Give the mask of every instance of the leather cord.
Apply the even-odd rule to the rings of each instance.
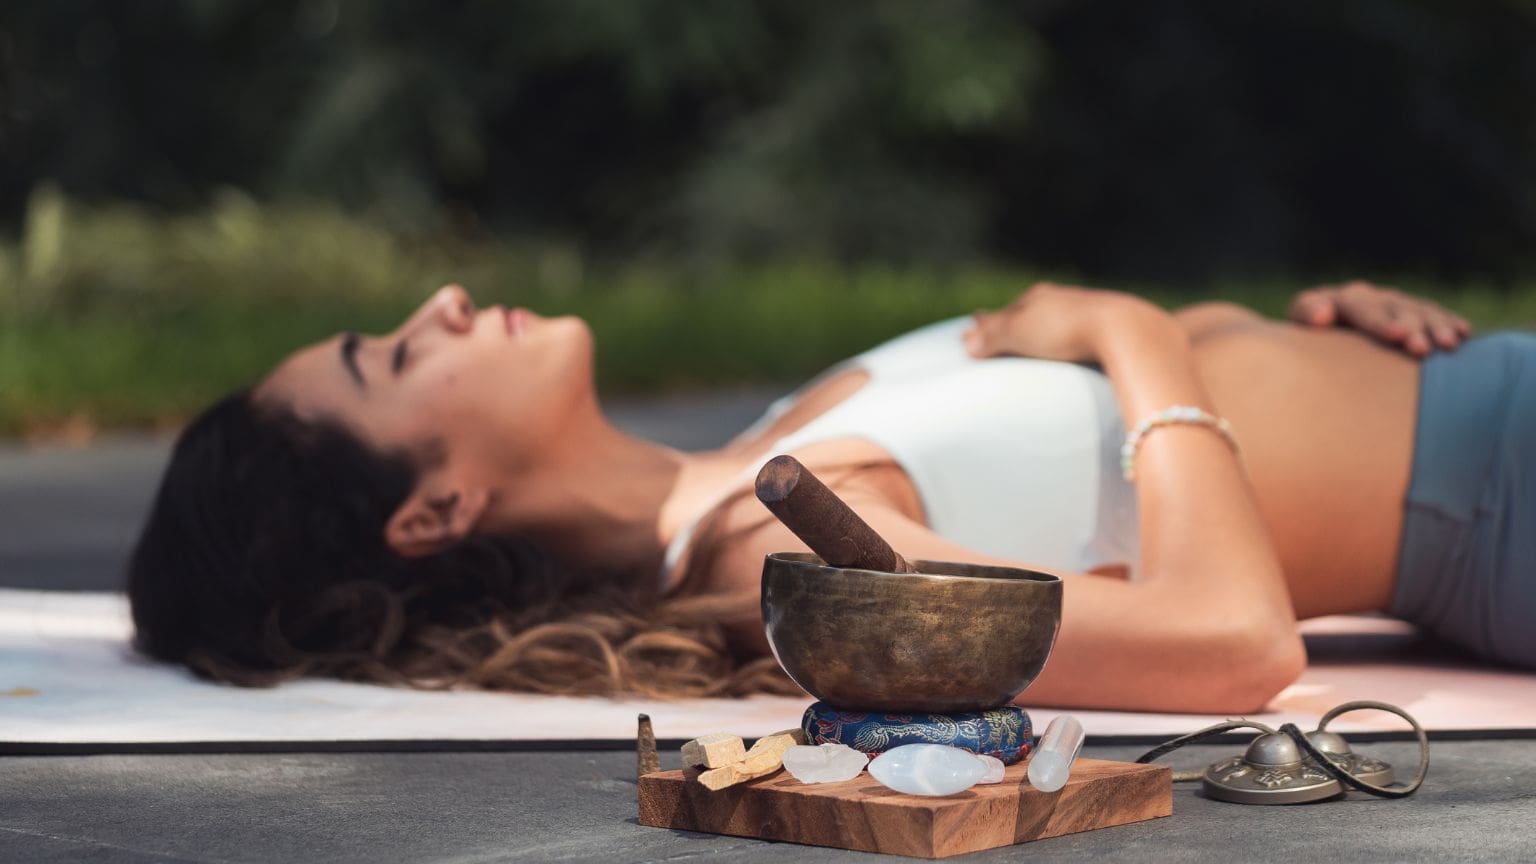
[[[1302,731],[1292,723],[1283,724],[1278,731],[1254,720],[1229,720],[1171,740],[1147,752],[1137,759],[1137,763],[1149,763],[1177,749],[1232,730],[1250,728],[1266,734],[1281,733],[1286,735],[1328,775],[1346,787],[1384,798],[1405,798],[1419,789],[1427,775],[1429,763],[1429,744],[1426,732],[1414,718],[1402,709],[1387,703],[1368,700],[1358,700],[1342,704],[1325,713],[1319,723],[1319,731],[1325,730],[1328,723],[1340,715],[1357,710],[1379,710],[1394,714],[1406,720],[1413,728],[1420,746],[1420,758],[1417,772],[1412,780],[1402,786],[1382,787],[1364,781],[1345,771],[1315,747]],[[1175,770],[1172,776],[1174,782],[1200,780],[1205,770]]]
[[[1160,757],[1180,748],[1232,730],[1247,728],[1255,729],[1266,734],[1274,734],[1276,730],[1256,721],[1238,720],[1229,720],[1171,740],[1144,754],[1135,761],[1144,764],[1153,762]],[[1204,769],[1175,771],[1172,776],[1173,782],[1182,782],[1202,779]]]
[[[1357,710],[1379,710],[1394,714],[1406,720],[1413,728],[1420,746],[1420,758],[1418,768],[1413,779],[1399,788],[1375,786],[1344,771],[1314,747],[1310,740],[1292,723],[1283,724],[1279,730],[1286,734],[1328,774],[1345,786],[1383,798],[1404,798],[1414,793],[1422,784],[1427,775],[1429,764],[1429,744],[1426,732],[1415,719],[1402,709],[1387,703],[1367,700],[1359,700],[1342,704],[1328,711],[1320,720],[1319,731],[1326,729],[1327,723],[1344,713]]]

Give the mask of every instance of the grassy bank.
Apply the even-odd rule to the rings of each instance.
[[[596,267],[560,243],[523,244],[403,238],[324,208],[261,206],[233,192],[202,213],[172,216],[122,206],[85,208],[45,191],[33,196],[22,238],[0,244],[0,435],[45,434],[60,428],[173,426],[223,391],[249,382],[294,347],[344,328],[386,331],[436,286],[454,280],[471,288],[477,299],[585,316],[598,334],[599,385],[615,392],[800,380],[842,357],[921,323],[1005,302],[1032,281],[1049,274],[981,267],[947,270],[794,263],[710,272],[648,261]],[[1536,292],[1461,285],[1432,292],[1483,327],[1536,322]],[[1274,314],[1282,309],[1296,283],[1277,280],[1176,290],[1128,285],[1169,306],[1222,295]]]

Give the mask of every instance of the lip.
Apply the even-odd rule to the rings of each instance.
[[[504,310],[505,324],[508,334],[516,338],[521,337],[526,327],[528,316],[527,310],[520,307]]]

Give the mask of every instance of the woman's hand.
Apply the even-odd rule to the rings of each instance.
[[[1469,322],[1432,301],[1368,282],[1357,280],[1337,285],[1327,285],[1300,292],[1292,301],[1287,317],[1298,323],[1317,327],[1340,326],[1353,327],[1385,343],[1397,346],[1415,356],[1426,356],[1436,347],[1446,350],[1454,349],[1472,331]]]
[[[1130,317],[1167,314],[1149,302],[1125,293],[1038,282],[1008,306],[996,311],[974,313],[975,323],[962,335],[968,352],[977,359],[1007,354],[1073,362],[1095,361],[1100,359],[1104,335],[1121,321]]]

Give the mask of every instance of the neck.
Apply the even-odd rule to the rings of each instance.
[[[487,526],[493,529],[531,534],[564,561],[601,571],[635,573],[640,579],[660,572],[667,545],[698,510],[703,507],[747,464],[744,458],[723,452],[687,453],[621,431],[593,406],[591,412],[564,426],[559,441],[542,450],[536,465],[524,467],[496,500]]]

